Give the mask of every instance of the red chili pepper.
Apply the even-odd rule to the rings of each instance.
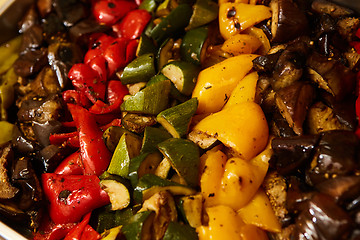
[[[89,225],[87,225],[84,230],[80,240],[96,240],[101,239],[101,235],[94,229]]]
[[[94,102],[98,99],[104,99],[105,97],[106,86],[106,82],[100,79],[96,71],[93,70],[89,65],[81,63],[73,65],[68,74],[69,79],[72,80],[72,84],[80,91],[84,93],[89,99],[90,101]]]
[[[98,22],[108,25],[112,25],[125,16],[126,13],[132,10],[137,8],[137,4],[133,2],[121,0],[104,0],[97,2],[94,4],[93,13]]]
[[[96,114],[102,114],[114,112],[119,112],[120,110],[120,105],[122,104],[124,96],[128,94],[129,94],[127,87],[120,82],[121,81],[111,80],[113,81],[109,81],[107,95],[107,99],[109,104],[105,104],[105,103],[99,100],[89,109],[89,112]]]
[[[88,224],[90,219],[91,213],[89,212],[83,217],[82,221],[77,224],[66,236],[64,239],[65,240],[80,240],[83,233],[85,229]]]
[[[58,166],[55,170],[54,173],[58,174],[69,175],[79,175],[83,174],[84,170],[81,157],[80,151],[77,151],[75,152],[64,159]]]
[[[84,168],[86,174],[94,174],[98,176],[102,174],[107,168],[110,162],[111,154],[107,148],[102,138],[102,132],[98,126],[95,119],[91,113],[87,110],[79,106],[71,104],[68,104],[68,108],[78,129],[79,133],[79,138],[81,155]]]
[[[152,17],[150,13],[145,10],[141,9],[137,9],[131,11],[127,13],[123,19],[118,23],[113,25],[112,28],[113,32],[117,33],[118,37],[124,37],[130,39],[135,39],[140,37],[143,31],[148,23],[151,19]]]
[[[57,224],[76,222],[80,221],[81,217],[87,213],[97,208],[101,207],[110,203],[109,197],[105,191],[100,188],[100,181],[98,177],[94,175],[61,175],[53,173],[44,173],[42,176],[42,184],[44,193],[50,204],[49,207],[49,214],[53,222]]]
[[[125,67],[127,63],[126,60],[126,48],[128,44],[129,40],[128,40],[124,38],[118,38],[105,49],[104,56],[108,64],[108,76],[111,77],[117,70],[118,69],[122,67]]]

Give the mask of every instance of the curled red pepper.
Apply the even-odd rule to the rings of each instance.
[[[113,32],[117,33],[118,37],[124,37],[130,39],[135,39],[140,37],[143,31],[148,23],[151,19],[151,14],[145,10],[141,9],[137,9],[129,12],[126,15],[119,23],[113,25],[112,28]]]
[[[84,93],[76,90],[67,90],[62,93],[63,99],[65,103],[71,103],[85,107],[89,107],[90,106],[90,102],[88,98],[86,97]]]
[[[117,38],[105,49],[104,56],[107,62],[109,74],[107,75],[111,77],[119,68],[127,66],[126,65],[126,47],[129,41],[130,40],[128,40],[124,38]]]
[[[68,233],[64,239],[65,240],[80,240],[83,233],[85,229],[88,224],[90,219],[91,214],[90,212],[86,214],[81,221]]]
[[[95,209],[110,203],[109,197],[105,191],[100,188],[100,181],[98,177],[94,175],[61,175],[53,173],[46,173],[42,175],[42,182],[44,193],[50,203],[49,208],[49,214],[52,220],[56,224],[62,224],[80,221],[83,215]]]
[[[105,103],[99,100],[89,109],[90,112],[96,114],[104,114],[114,112],[120,112],[120,105],[122,104],[124,96],[128,94],[129,94],[127,87],[120,82],[121,81],[111,80],[113,81],[109,81],[107,93],[107,100],[109,104],[105,104]]]
[[[82,162],[81,155],[80,151],[77,151],[75,152],[64,159],[55,170],[54,173],[58,174],[69,175],[79,175],[83,174],[84,170]]]
[[[72,80],[72,83],[79,91],[84,93],[88,97],[90,101],[94,102],[98,99],[104,99],[105,97],[106,86],[106,82],[99,77],[98,73],[89,66],[89,65],[81,63],[73,65],[68,74],[69,79]]]
[[[87,110],[79,106],[71,104],[68,104],[68,108],[78,129],[79,133],[79,139],[81,156],[84,168],[85,174],[94,174],[98,176],[102,174],[107,168],[110,162],[112,156],[110,152],[107,148],[102,138],[102,132],[98,126],[95,119],[91,113]]]

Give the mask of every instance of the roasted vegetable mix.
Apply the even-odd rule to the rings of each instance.
[[[360,17],[352,10],[324,0],[239,0],[233,1],[131,0],[39,0],[34,2],[19,23],[19,36],[0,46],[0,114],[1,118],[0,219],[31,239],[241,239],[356,239],[360,238],[359,175],[360,145],[358,85],[360,78]]]

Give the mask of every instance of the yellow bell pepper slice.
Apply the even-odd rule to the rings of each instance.
[[[200,240],[221,240],[225,239],[238,240],[267,240],[268,238],[265,232],[261,229],[251,224],[245,224],[237,213],[232,209],[226,206],[220,205],[206,209],[209,219],[208,226],[201,226],[196,229]]]
[[[229,99],[228,101],[223,108],[224,109],[245,102],[249,101],[252,102],[255,100],[256,87],[258,79],[258,73],[256,72],[252,72],[247,75],[240,81],[231,94]]]
[[[218,206],[207,208],[206,211],[209,217],[209,221],[208,226],[201,226],[196,229],[199,236],[199,240],[209,240],[207,239],[218,240],[228,239],[235,240],[242,240],[240,233],[240,228],[244,224],[235,211],[229,207],[221,205]]]
[[[248,34],[237,34],[232,36],[224,42],[221,48],[224,51],[235,56],[242,54],[250,54],[255,52],[262,44],[260,40],[256,37]]]
[[[268,237],[265,231],[258,227],[254,225],[250,224],[245,224],[245,225],[241,227],[241,234],[242,240],[268,240]]]
[[[269,133],[268,126],[265,116],[260,106],[253,102],[243,102],[210,115],[199,122],[198,124],[194,126],[194,131],[200,131],[215,137],[226,146],[232,148],[242,159],[249,160],[255,156],[264,149],[268,141],[268,137]]]
[[[268,38],[262,29],[254,27],[251,27],[247,29],[242,33],[248,34],[257,38],[261,43],[261,45],[257,51],[258,54],[262,55],[266,55],[270,49],[271,47],[270,42]]]
[[[270,8],[266,6],[262,5],[256,5],[241,3],[234,3],[228,2],[220,5],[219,10],[219,25],[220,33],[225,40],[229,39],[230,37],[239,33],[250,27],[251,27],[258,23],[271,17],[272,16]]]
[[[231,93],[241,79],[252,69],[253,65],[252,60],[256,58],[259,55],[249,54],[245,54],[237,56],[225,60],[201,71],[198,77],[196,85],[193,92],[192,97],[198,99],[198,105],[197,114],[210,113],[220,111],[228,99]]]
[[[221,179],[224,173],[227,159],[226,155],[220,150],[215,151],[209,150],[205,154],[201,156],[200,160],[204,162],[201,171],[201,175],[200,182],[201,192],[205,201],[204,204],[205,207],[214,206],[219,202],[217,196],[220,189]]]
[[[250,162],[239,158],[230,158],[227,162],[225,166],[225,170],[221,182],[221,187],[219,192],[217,193],[216,198],[219,204],[225,205],[237,210],[245,206],[253,197],[257,191],[261,184],[266,174],[263,169],[259,167],[254,165]]]
[[[0,135],[0,145],[5,143],[11,140],[12,140],[13,132],[15,128],[15,125],[10,123],[6,121],[0,121],[0,128],[2,132]]]
[[[250,202],[245,206],[237,211],[237,212],[244,222],[248,224],[252,224],[257,226],[265,230],[273,232],[281,232],[281,226],[276,216],[275,215],[270,202],[267,196],[264,191],[260,188]]]

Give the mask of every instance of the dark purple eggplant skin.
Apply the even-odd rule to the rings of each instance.
[[[312,2],[311,9],[312,11],[319,14],[327,14],[334,18],[347,16],[352,15],[355,13],[354,11],[350,9],[331,2],[332,1],[320,0],[315,0]]]
[[[352,72],[351,70],[341,63],[333,59],[330,59],[315,52],[313,52],[307,59],[307,66],[316,71],[327,83],[337,101],[340,101],[352,94],[355,88],[356,82],[356,73]]]
[[[355,175],[351,176],[342,176],[330,179],[327,180],[316,185],[315,187],[318,191],[333,197],[336,201],[341,202],[345,201],[345,199],[350,198],[347,196],[351,195],[354,187],[359,189],[359,192],[360,188],[357,187],[360,185],[360,176],[356,176]],[[360,192],[354,195],[359,195],[360,197]]]
[[[296,225],[294,233],[294,239],[308,239],[331,240],[343,240],[348,239],[354,227],[354,223],[352,219],[349,214],[336,204],[335,200],[331,197],[325,194],[318,193],[313,195],[311,199],[307,201],[305,209],[301,212],[296,220]]]
[[[57,145],[51,145],[51,144],[47,146],[40,150],[37,156],[37,161],[41,163],[38,164],[43,166],[40,167],[42,168],[44,172],[53,172],[56,168],[63,160],[64,159],[72,153],[74,152],[74,149],[69,146],[70,145],[64,144],[59,146]]]
[[[298,171],[306,166],[310,163],[315,152],[315,149],[319,141],[320,137],[319,135],[301,135],[303,136],[298,136],[282,138],[274,138],[271,142],[271,146],[274,152],[274,157],[270,162],[273,168],[274,168],[282,175],[287,175],[292,174]]]
[[[289,125],[294,131],[297,135],[301,135],[303,132],[303,124],[306,117],[307,111],[316,96],[314,87],[309,83],[302,81],[297,81],[286,87],[282,88],[276,92],[275,97],[276,105],[282,115],[287,121]]]
[[[351,131],[341,130],[326,131],[322,135],[315,153],[312,165],[306,172],[308,183],[313,186],[330,178],[333,178],[341,176],[354,175],[359,169],[359,158],[360,142],[356,135]]]
[[[302,35],[306,35],[309,29],[307,15],[291,0],[272,0],[270,4],[273,13],[278,15],[274,18],[279,20],[277,22],[273,21],[271,31],[272,29],[272,37],[271,41],[275,43],[283,43],[294,39]]]
[[[29,49],[39,49],[42,45],[44,40],[43,35],[43,31],[42,27],[38,24],[35,24],[31,26],[22,34],[22,43],[20,48],[20,52],[22,53]]]
[[[85,5],[86,4],[81,1],[77,0],[66,1],[60,0],[53,0],[53,5],[55,12],[56,12],[60,19],[62,19],[63,23],[66,27],[70,27],[72,26],[82,19],[86,18],[89,14],[89,12]]]
[[[42,202],[43,196],[41,185],[34,168],[30,158],[28,157],[21,157],[16,159],[13,163],[11,175],[12,182],[21,189],[21,193],[17,197],[16,201],[19,208],[25,211],[35,207],[35,206],[39,207]]]
[[[276,62],[277,64],[278,59],[282,52],[283,51],[279,51],[273,54],[270,54],[258,57],[253,60],[253,64],[254,70],[255,70],[261,73],[263,72],[268,73],[272,72],[273,68],[274,69]]]
[[[47,53],[46,49],[42,48],[44,49],[29,49],[22,53],[19,57],[15,62],[13,66],[16,74],[22,77],[28,77],[33,75],[39,72],[47,63]]]
[[[41,98],[41,97],[25,100],[21,102],[21,105],[17,114],[19,122],[30,122],[35,121],[40,123],[44,123],[48,121],[56,120],[60,118],[60,115],[62,104],[61,100],[59,96],[54,94],[49,96],[46,98]]]

